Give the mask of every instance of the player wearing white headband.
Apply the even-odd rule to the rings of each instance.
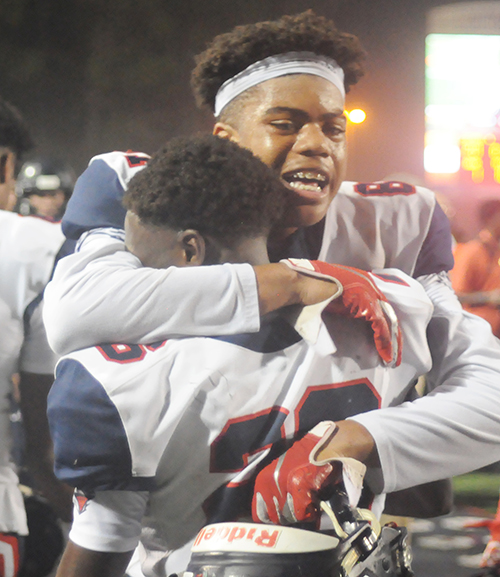
[[[345,92],[361,78],[364,52],[355,36],[339,32],[333,22],[308,12],[274,21],[242,26],[215,38],[197,60],[192,81],[198,102],[214,111],[218,98],[215,134],[248,148],[278,174],[288,195],[286,212],[271,234],[269,245],[272,262],[284,257],[314,258],[368,270],[381,267],[397,267],[421,281],[434,305],[434,314],[427,333],[434,363],[426,382],[432,394],[407,405],[366,412],[340,423],[330,450],[366,461],[374,456],[382,492],[395,490],[500,460],[500,446],[497,442],[500,418],[500,348],[486,322],[463,311],[449,285],[447,272],[453,265],[449,224],[431,191],[402,183],[344,183],[347,158],[343,91],[338,87],[340,76],[327,63],[334,60],[343,71]],[[94,158],[77,184],[62,225],[67,235],[77,237],[86,232],[78,253],[61,263],[47,292],[45,311],[49,336],[59,352],[101,342],[151,342],[172,334],[214,334],[256,331],[260,312],[269,310],[264,293],[266,285],[247,264],[191,270],[187,281],[178,269],[163,271],[141,268],[139,262],[126,252],[117,230],[123,228],[124,211],[120,200],[132,175],[148,162],[146,155],[114,153]],[[282,468],[277,487],[265,489],[257,481],[257,492],[262,498],[255,512],[259,518],[286,519],[287,469]],[[276,76],[287,63],[278,61],[291,52],[315,54],[319,58],[292,58],[301,71]],[[278,57],[263,76],[256,65],[271,57]],[[300,464],[300,448],[285,461],[288,468]],[[259,82],[240,92],[238,78]],[[269,292],[281,297],[288,287]],[[275,495],[279,511],[273,510]]]
[[[307,74],[317,76],[329,81],[338,89],[341,94],[345,99],[344,72],[335,60],[317,55],[311,52],[289,52],[289,53],[271,56],[255,63],[228,80],[222,85],[217,93],[215,100],[214,114],[217,118],[223,109],[233,100],[250,88],[271,79],[294,74]]]

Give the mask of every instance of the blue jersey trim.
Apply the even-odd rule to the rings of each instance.
[[[78,179],[62,220],[62,230],[66,237],[77,240],[85,232],[97,228],[105,227],[124,228],[124,222],[126,211],[122,204],[124,189],[115,171],[102,159],[94,160]]]
[[[78,362],[72,359],[64,359],[58,364],[55,381],[48,396],[48,415],[50,430],[54,445],[55,465],[55,473],[59,479],[88,493],[97,490],[151,490],[154,486],[154,477],[132,477],[132,460],[126,432],[117,409],[100,383]]]
[[[43,299],[45,288],[29,304],[25,310],[23,316],[23,320],[25,339],[29,333],[31,318]],[[60,259],[74,252],[76,244],[75,240],[66,239],[63,243],[56,256],[53,265],[51,275],[49,280],[51,280],[53,276],[55,268]]]
[[[450,271],[454,265],[454,261],[452,251],[452,240],[450,223],[440,205],[436,202],[429,230],[418,256],[413,275],[414,278],[424,275],[435,274],[445,271]]]
[[[274,353],[282,350],[302,340],[302,338],[292,326],[282,317],[279,312],[271,313],[262,319],[261,328],[258,333],[246,333],[235,335],[212,337],[208,337],[218,340],[234,344],[247,349],[260,353]]]

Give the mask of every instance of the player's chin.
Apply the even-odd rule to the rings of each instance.
[[[286,211],[283,220],[283,224],[287,227],[299,228],[312,226],[322,220],[326,214],[331,201],[314,204],[302,204],[289,207]]]

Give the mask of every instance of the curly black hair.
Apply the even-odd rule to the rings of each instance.
[[[245,69],[252,64],[267,57],[293,51],[307,51],[332,58],[343,68],[345,77],[344,81],[346,92],[363,76],[363,62],[365,58],[365,52],[356,36],[338,31],[333,21],[317,15],[310,10],[296,15],[286,15],[275,21],[268,21],[238,26],[230,32],[216,36],[209,44],[205,51],[195,57],[196,65],[192,73],[191,84],[198,106],[209,106],[213,112],[216,94],[223,83]]]
[[[15,153],[18,161],[22,158],[23,154],[33,148],[34,144],[27,127],[19,111],[13,106],[0,97],[0,146],[7,148]]]
[[[144,224],[181,230],[192,228],[204,235],[210,235],[229,246],[235,241],[266,233],[283,212],[285,190],[276,174],[249,151],[228,140],[211,135],[200,135],[193,137],[181,137],[173,139],[154,155],[146,167],[132,178],[123,200],[125,207],[135,213]]]

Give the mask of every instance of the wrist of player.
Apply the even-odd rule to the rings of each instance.
[[[363,425],[351,419],[336,422],[336,426],[335,435],[330,438],[329,442],[320,444],[314,456],[315,462],[321,463],[322,461],[337,458],[352,458],[368,466],[373,467],[380,466],[380,463],[376,446],[374,439],[368,430]]]
[[[257,283],[260,314],[263,315],[285,306],[294,305],[309,305],[322,302],[333,297],[339,296],[341,291],[339,283],[330,277],[326,276],[322,279],[305,275],[282,262],[263,265],[254,266]]]
[[[301,303],[301,275],[282,264],[278,263],[253,266],[256,277],[259,306],[259,311],[261,316],[285,306],[297,304]]]

